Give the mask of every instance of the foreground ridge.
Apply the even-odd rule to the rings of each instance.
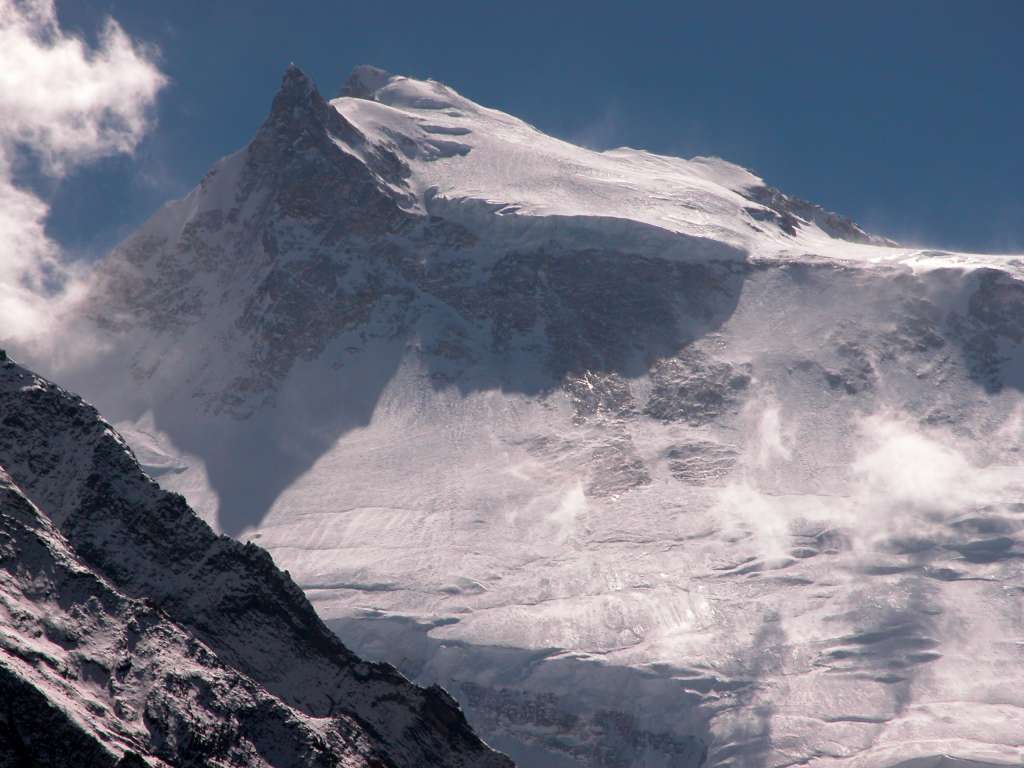
[[[181,496],[165,492],[142,472],[126,443],[88,404],[7,359],[0,364],[0,565],[6,572],[0,595],[0,688],[5,709],[0,713],[0,754],[34,765],[104,766],[183,765],[509,766],[511,761],[490,750],[472,733],[456,703],[441,689],[415,687],[388,665],[367,663],[355,656],[324,626],[298,588],[261,548],[216,535],[191,511]]]

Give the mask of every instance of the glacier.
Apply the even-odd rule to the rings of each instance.
[[[1020,255],[965,254],[901,246],[818,206],[786,195],[747,170],[717,158],[676,159],[627,148],[599,152],[571,145],[443,85],[360,66],[329,102],[297,67],[290,67],[253,142],[217,163],[187,198],[170,203],[98,265],[88,300],[66,321],[70,345],[79,333],[104,340],[103,351],[67,367],[60,376],[116,423],[148,472],[222,531],[265,547],[304,591],[322,618],[354,652],[391,663],[422,684],[440,683],[460,701],[477,733],[525,766],[875,767],[1017,765],[1024,759],[1024,434],[1024,262]]]

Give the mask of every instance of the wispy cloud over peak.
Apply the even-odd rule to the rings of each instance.
[[[167,79],[157,66],[155,50],[132,39],[112,18],[105,21],[95,48],[61,29],[52,0],[0,0],[0,155],[0,339],[24,341],[43,339],[61,304],[77,294],[75,272],[62,260],[59,247],[45,233],[49,203],[16,182],[17,169],[29,159],[47,176],[59,180],[76,166],[114,154],[132,152],[151,125],[151,107]]]

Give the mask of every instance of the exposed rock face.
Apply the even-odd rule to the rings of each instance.
[[[318,719],[283,703],[250,678],[228,665],[207,645],[173,621],[150,600],[128,598],[81,561],[50,522],[6,475],[0,477],[0,523],[3,533],[5,631],[0,660],[0,681],[5,709],[0,746],[0,764],[44,766],[217,765],[387,765],[392,763],[358,720],[343,714]]]
[[[148,765],[329,766],[505,766],[510,761],[486,748],[470,730],[456,703],[442,690],[416,688],[389,666],[360,661],[322,624],[290,577],[276,568],[266,551],[216,535],[190,510],[181,496],[164,492],[141,471],[126,444],[89,405],[7,360],[0,364],[0,488],[0,566],[5,570],[0,607],[0,688],[4,692],[0,723],[0,755],[10,756],[9,765],[143,766]]]
[[[701,352],[694,350],[675,358],[664,359],[652,370],[651,377],[654,388],[646,409],[647,415],[668,421],[681,420],[696,426],[705,424],[731,410],[735,410],[741,405],[743,394],[751,383],[751,367],[747,364],[735,365],[727,362],[710,359]]]
[[[609,768],[626,768],[636,762],[636,756],[648,752],[668,756],[678,765],[703,765],[707,756],[706,747],[698,737],[680,737],[667,733],[651,733],[634,716],[612,709],[579,715],[571,712],[572,707],[552,694],[531,695],[512,689],[491,689],[469,684],[465,690],[468,702],[477,710],[483,712],[491,729],[498,730],[542,727],[567,744],[566,753],[584,763]]]
[[[670,471],[675,478],[685,483],[697,485],[718,485],[725,482],[738,460],[738,452],[734,447],[706,441],[671,446],[667,453]]]
[[[856,243],[892,246],[894,242],[886,238],[867,233],[849,219],[824,209],[816,204],[786,195],[778,189],[765,185],[755,185],[746,189],[744,193],[749,199],[763,205],[763,209],[749,209],[750,216],[760,221],[769,221],[775,224],[788,235],[794,236],[802,225],[813,223],[830,236]]]

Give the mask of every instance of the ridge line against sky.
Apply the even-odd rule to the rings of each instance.
[[[899,4],[868,2],[852,10],[796,0],[771,8],[736,2],[716,7],[644,2],[627,11],[617,4],[521,4],[514,13],[464,4],[441,10],[408,1],[373,7],[365,4],[184,1],[168,7],[117,0],[57,2],[62,27],[95,43],[109,15],[131,36],[159,48],[157,62],[170,81],[157,103],[158,120],[133,157],[108,157],[55,184],[43,178],[39,184],[53,206],[47,230],[73,254],[95,258],[137,227],[164,201],[184,195],[217,159],[247,143],[264,117],[285,65],[292,60],[313,76],[325,96],[332,97],[353,66],[367,62],[401,74],[443,81],[475,101],[516,115],[553,135],[597,149],[625,145],[678,156],[716,155],[749,168],[775,187],[851,217],[864,227],[907,244],[986,252],[1024,250],[1024,151],[1020,140],[1024,100],[1013,97],[1024,81],[1024,4],[1015,2]]]

